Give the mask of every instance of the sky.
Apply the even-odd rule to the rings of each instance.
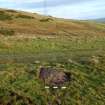
[[[20,10],[34,12],[46,15],[50,15],[56,17],[71,19],[92,19],[101,18],[105,18],[105,0],[0,0],[0,8],[4,8]],[[46,8],[44,8],[45,6],[46,4]]]

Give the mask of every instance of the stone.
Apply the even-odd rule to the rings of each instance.
[[[71,79],[71,73],[63,71],[60,71],[59,69],[59,71],[52,68],[47,68],[41,67],[43,68],[40,68],[39,78],[43,81],[45,85],[50,86],[59,86],[57,87],[61,86],[60,87],[65,83],[70,81]]]

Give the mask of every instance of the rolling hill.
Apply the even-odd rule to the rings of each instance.
[[[105,18],[98,18],[100,19],[95,19],[96,22],[105,23]]]
[[[5,9],[0,9],[0,105],[105,105],[105,24],[97,22],[89,21],[82,21],[76,20],[57,18],[49,16],[45,16],[34,13],[30,13],[28,12]],[[40,67],[45,69],[47,75],[54,71],[47,72],[47,69],[54,70],[55,73],[58,73],[60,80],[62,80],[62,73],[70,74],[70,82],[64,85],[66,89],[61,87],[57,88],[52,87],[48,88],[39,77]],[[56,78],[51,75],[50,76],[56,84]],[[45,78],[48,83],[50,80]],[[49,77],[48,75],[44,77]]]
[[[92,22],[81,21],[71,20],[59,19],[49,16],[47,17],[33,13],[21,12],[22,11],[6,10],[0,9],[0,28],[1,32],[0,32],[2,35],[6,33],[6,29],[8,34],[8,31],[13,31],[9,33],[11,34],[20,35],[20,34],[26,36],[44,35],[52,35],[50,36],[63,35],[74,36],[83,35],[83,36],[88,34],[89,35],[91,36],[93,33],[95,36],[101,34],[99,35],[104,35],[105,25],[103,24]],[[5,32],[3,33],[2,29],[3,30],[4,28]]]

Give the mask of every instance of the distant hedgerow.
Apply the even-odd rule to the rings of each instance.
[[[11,29],[0,28],[0,34],[7,36],[11,36],[15,34],[15,31]]]

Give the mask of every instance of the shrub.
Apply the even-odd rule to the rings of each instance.
[[[15,34],[15,31],[11,29],[7,29],[1,28],[0,30],[0,34],[7,36],[11,36]]]
[[[39,22],[48,22],[54,20],[51,18],[44,18],[39,20],[41,21]]]
[[[13,10],[9,9],[11,10],[5,10],[8,12],[17,13],[17,11]]]
[[[0,13],[3,13],[1,14],[6,13],[4,11],[0,10]]]
[[[4,11],[0,11],[0,20],[3,20],[1,21],[6,20],[12,20],[12,16],[8,14],[7,15]]]
[[[16,16],[16,18],[20,18],[29,19],[34,19],[34,17],[26,15],[24,15],[20,14]]]

